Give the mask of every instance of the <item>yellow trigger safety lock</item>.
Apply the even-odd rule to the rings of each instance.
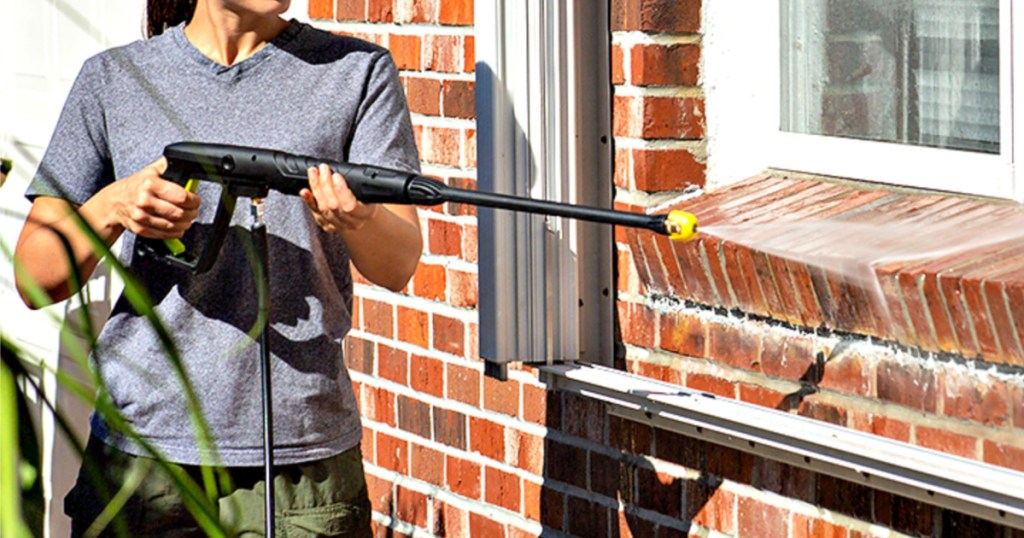
[[[185,253],[186,249],[185,244],[180,240],[175,238],[173,239],[168,239],[164,240],[164,243],[173,256],[178,257]],[[188,179],[184,188],[188,191],[194,193],[198,190],[199,180],[195,179]]]

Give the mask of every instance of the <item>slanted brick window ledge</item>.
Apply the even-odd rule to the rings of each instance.
[[[782,321],[795,326],[868,335],[927,351],[1014,365],[1024,364],[1024,207],[1016,203],[812,178],[765,174],[672,206],[696,214],[704,233],[690,243],[677,243],[645,231],[625,230],[638,273],[647,293]]]

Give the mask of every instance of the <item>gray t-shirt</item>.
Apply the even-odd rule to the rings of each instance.
[[[247,145],[418,172],[419,163],[405,97],[393,61],[385,49],[356,39],[336,36],[293,20],[287,30],[252,56],[230,67],[215,63],[190,44],[180,25],[157,37],[106,51],[88,60],[78,76],[27,196],[56,195],[80,204],[117,178],[124,178],[156,160],[169,142],[191,141]],[[341,341],[351,327],[352,286],[347,249],[337,236],[323,233],[300,198],[272,192],[265,201],[269,248],[271,303],[270,341],[277,463],[286,464],[328,457],[357,445],[362,428],[351,383],[342,361]],[[262,422],[258,348],[249,335],[257,319],[256,290],[244,244],[251,221],[248,200],[240,199],[226,241],[212,270],[199,276],[133,255],[135,235],[125,233],[121,258],[151,295],[156,311],[173,337],[215,438],[222,463],[244,467],[262,464]],[[105,325],[92,357],[113,401],[140,434],[173,461],[195,465],[201,461],[180,383],[150,324],[122,296]],[[212,221],[220,190],[206,182],[200,187],[201,213],[190,231],[200,240]],[[93,433],[113,446],[136,455],[145,452],[114,430],[98,414],[93,417]]]

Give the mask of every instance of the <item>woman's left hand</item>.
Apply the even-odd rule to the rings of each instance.
[[[311,210],[318,225],[326,232],[333,233],[358,230],[375,217],[379,209],[378,204],[365,204],[359,201],[350,189],[341,174],[332,171],[328,165],[322,164],[317,167],[310,167],[307,171],[310,188],[300,190],[299,195]]]

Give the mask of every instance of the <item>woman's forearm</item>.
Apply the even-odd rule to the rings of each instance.
[[[417,213],[415,206],[399,206],[383,205],[378,208],[373,218],[367,221],[357,230],[343,230],[339,232],[346,243],[353,264],[362,275],[374,283],[394,291],[398,291],[404,288],[416,270],[423,248]]]

